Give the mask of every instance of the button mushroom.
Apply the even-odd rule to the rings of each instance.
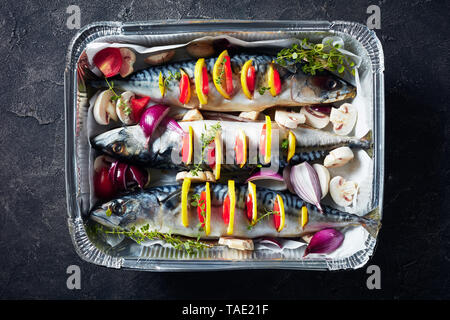
[[[357,119],[357,110],[351,103],[345,103],[338,108],[332,108],[330,115],[330,120],[333,124],[333,129],[336,134],[341,135],[348,135],[352,131]]]
[[[125,77],[129,75],[134,71],[133,66],[136,60],[136,56],[134,52],[131,50],[127,48],[120,48],[120,53],[122,57],[123,62],[121,67],[119,73],[121,77]]]
[[[93,112],[94,118],[98,124],[103,125],[108,125],[111,118],[112,119],[117,122],[118,118],[116,112],[116,108],[115,104],[112,100],[114,93],[110,90],[105,90],[99,94],[96,100],[93,108]]]

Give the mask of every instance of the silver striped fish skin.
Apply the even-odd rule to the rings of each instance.
[[[273,56],[239,54],[231,57],[231,63],[234,89],[231,99],[225,99],[214,86],[212,72],[216,58],[204,59],[208,70],[209,85],[208,104],[201,105],[196,94],[194,78],[195,60],[167,64],[160,66],[153,66],[135,73],[124,79],[120,78],[112,79],[115,88],[125,91],[131,91],[138,95],[150,96],[152,101],[189,109],[198,108],[205,110],[228,112],[239,111],[262,111],[273,106],[299,106],[339,102],[354,97],[356,93],[356,88],[342,79],[327,71],[320,72],[315,75],[304,74],[301,68],[292,67],[288,69],[274,64],[279,72],[282,83],[280,94],[274,97],[266,90],[264,94],[258,93],[258,88],[267,87],[266,74],[269,64],[277,58]],[[191,81],[191,99],[186,105],[179,102],[179,80],[168,81],[164,96],[161,96],[159,84],[159,76],[161,72],[165,79],[169,78],[171,74],[175,74],[183,69],[188,75]],[[241,88],[240,71],[244,63],[249,59],[253,60],[256,73],[255,88],[253,99],[249,100]],[[106,81],[91,81],[90,84],[95,88],[107,88]],[[293,73],[291,68],[296,69]]]
[[[196,207],[189,207],[188,211],[189,227],[183,226],[181,220],[181,185],[177,185],[157,187],[151,189],[112,200],[92,210],[90,214],[90,219],[107,227],[129,230],[133,227],[139,228],[148,224],[150,230],[190,237],[199,237],[203,239],[216,239],[227,234],[227,227],[222,219],[222,210],[223,202],[228,192],[228,186],[221,184],[211,184],[210,188],[211,196],[211,231],[208,236],[197,227],[199,222]],[[273,201],[278,193],[283,199],[285,210],[285,226],[279,233],[275,228],[272,215],[262,219],[249,230],[249,222],[246,215],[246,209],[247,185],[235,185],[236,203],[233,236],[246,238],[269,237],[299,237],[316,232],[325,228],[341,228],[361,225],[366,228],[375,228],[376,223],[369,218],[343,212],[323,205],[323,213],[318,212],[315,207],[305,202],[297,196],[288,192],[277,192],[262,188],[257,188],[257,205],[259,218],[267,211],[273,210]],[[300,222],[301,209],[305,205],[308,210],[308,221],[303,228]],[[198,194],[205,190],[205,184],[191,186],[189,195]],[[110,214],[105,214],[109,208]]]

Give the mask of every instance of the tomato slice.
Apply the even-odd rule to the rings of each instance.
[[[93,61],[97,68],[103,73],[105,77],[110,77],[114,76],[118,74],[122,66],[123,60],[119,48],[108,47],[100,51],[94,56]]]
[[[255,68],[256,67],[252,66],[248,69],[247,76],[247,87],[249,91],[253,94],[255,85]]]
[[[132,111],[132,116],[135,122],[139,122],[142,114],[145,108],[148,104],[149,103],[151,98],[147,96],[145,96],[141,98],[131,98],[130,100]]]
[[[280,226],[281,222],[280,206],[278,202],[279,201],[275,201],[273,209],[274,215],[273,214],[275,227],[278,230]]]
[[[225,56],[226,61],[225,64],[225,73],[226,87],[226,91],[228,95],[231,95],[233,91],[232,72],[230,58],[229,56]]]
[[[208,165],[212,168],[214,168],[216,162],[215,149],[215,143],[214,141],[210,143],[207,148],[207,161]]]
[[[247,217],[249,220],[251,222],[253,218],[253,201],[251,193],[250,195],[249,193],[246,200],[247,216]]]
[[[266,124],[264,124],[262,128],[260,139],[260,147],[259,145],[260,154],[263,156],[265,156],[266,152]]]
[[[203,67],[202,72],[202,90],[205,95],[208,95],[209,91],[209,85],[208,72],[206,67]]]
[[[190,96],[190,83],[189,78],[187,74],[183,72],[181,78],[179,85],[180,92],[179,99],[180,103],[185,104],[189,102]]]
[[[228,193],[227,196],[225,198],[223,205],[223,210],[222,217],[225,224],[227,225],[229,224],[230,216],[230,197]]]
[[[280,94],[281,90],[281,82],[280,78],[279,73],[275,68],[274,71],[274,75],[273,73],[274,79],[273,78],[275,90],[276,95]]]
[[[205,227],[206,211],[206,192],[204,191],[202,192],[201,193],[200,198],[198,202],[197,211],[200,223],[203,229]]]

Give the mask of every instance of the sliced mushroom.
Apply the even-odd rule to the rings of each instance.
[[[289,112],[280,110],[276,110],[275,115],[275,122],[281,126],[293,129],[297,128],[299,124],[302,124],[306,122],[306,117],[305,115],[301,113]]]
[[[93,112],[94,118],[98,124],[103,125],[108,125],[111,118],[112,119],[117,122],[118,118],[117,117],[115,103],[111,100],[114,94],[111,90],[105,90],[99,94],[96,100],[93,108]]]
[[[340,176],[335,176],[330,182],[330,194],[334,202],[340,206],[346,207],[351,205],[357,193],[359,188],[357,183],[353,181],[348,181],[344,179],[344,178]]]
[[[175,50],[170,50],[168,51],[162,52],[154,54],[152,54],[148,56],[144,59],[144,62],[151,65],[159,65],[167,62],[171,60],[175,54]]]
[[[240,118],[248,119],[249,120],[253,120],[253,121],[258,119],[260,115],[260,112],[256,111],[251,111],[247,112],[241,112],[239,115]]]
[[[116,101],[116,112],[118,116],[118,117],[122,122],[123,123],[127,125],[131,125],[136,123],[133,118],[130,100],[135,97],[134,93],[130,91],[126,91],[121,94],[120,98]]]
[[[250,239],[243,239],[227,237],[220,237],[218,243],[220,245],[224,245],[229,247],[230,248],[241,250],[254,250],[254,245],[252,240]]]
[[[181,181],[187,178],[188,178],[193,182],[217,182],[213,173],[209,171],[200,171],[196,172],[196,175],[189,171],[183,171],[176,174],[176,181]]]
[[[214,48],[211,41],[198,41],[189,44],[186,49],[189,55],[195,58],[205,58],[213,55],[215,52]]]
[[[198,109],[194,109],[187,111],[184,115],[181,121],[193,121],[202,120],[204,119],[201,113]]]
[[[120,52],[122,57],[123,62],[121,67],[119,73],[122,77],[125,77],[129,75],[134,71],[133,66],[136,60],[136,56],[134,52],[131,50],[127,48],[120,48]]]
[[[332,108],[330,115],[330,120],[333,124],[333,129],[336,134],[341,135],[348,135],[353,129],[356,123],[357,117],[357,110],[351,103],[345,103],[338,108]]]
[[[353,159],[354,157],[353,151],[348,147],[339,147],[329,152],[329,153],[324,159],[324,166],[328,168],[336,167],[340,167],[344,165]]]
[[[306,124],[309,125],[314,128],[321,129],[327,126],[330,120],[329,116],[323,113],[316,111],[311,108],[307,106],[301,109],[300,113],[304,114],[306,118]]]

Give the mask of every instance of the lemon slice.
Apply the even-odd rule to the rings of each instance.
[[[230,99],[230,97],[227,93],[224,88],[224,82],[226,82],[225,73],[225,56],[229,56],[227,50],[224,50],[219,56],[214,65],[213,70],[213,81],[216,88],[222,96],[226,99]]]
[[[251,197],[252,205],[252,213],[251,222],[252,226],[255,222],[256,224],[257,216],[257,200],[256,185],[251,182],[248,182],[248,193]]]
[[[186,142],[184,136],[183,139],[183,148],[188,148],[188,153],[186,154],[185,152],[187,151],[183,150],[182,151],[182,161],[186,164],[191,164],[193,156],[193,130],[191,126],[189,126],[188,131],[188,138],[187,136],[188,141]]]
[[[162,73],[161,70],[159,74],[159,78],[158,82],[159,88],[161,95],[161,97],[164,97],[165,93],[165,91],[164,78]]]
[[[208,97],[203,92],[203,69],[205,66],[205,60],[206,59],[202,58],[197,61],[195,68],[194,75],[196,91],[200,104],[205,105],[208,101]]]
[[[284,229],[285,221],[285,211],[284,204],[283,200],[281,196],[277,194],[276,199],[276,203],[278,203],[279,211],[279,218],[280,220],[279,225],[277,229],[278,232],[282,231],[283,227]]]
[[[182,223],[184,227],[188,227],[189,226],[188,217],[188,195],[191,183],[191,181],[188,177],[183,180],[181,198],[181,211]]]
[[[292,157],[294,156],[296,147],[296,137],[292,131],[289,131],[288,138],[288,150],[287,161],[289,162]]]
[[[215,142],[215,163],[214,172],[216,181],[220,179],[221,166],[222,158],[222,151],[221,136],[220,132],[217,132],[214,140]]]
[[[268,84],[270,88],[270,92],[273,97],[277,96],[279,92],[277,92],[277,86],[275,82],[275,74],[276,72],[272,64],[269,65],[268,76]],[[277,73],[278,82],[279,84],[279,77]]]
[[[272,134],[271,119],[270,117],[266,115],[265,117],[266,121],[266,137],[265,150],[265,154],[264,159],[265,163],[269,163],[271,159],[271,142]]]
[[[252,60],[248,60],[243,66],[241,72],[241,85],[244,93],[248,99],[253,99],[253,96],[251,92],[249,91],[247,83],[247,74],[249,69],[252,65]]]
[[[233,233],[234,222],[235,206],[236,201],[235,194],[235,184],[234,180],[229,180],[228,183],[228,192],[230,201],[229,222],[227,230],[227,235],[232,235]]]
[[[210,234],[211,226],[211,202],[210,187],[209,182],[206,182],[206,186],[205,190],[206,194],[206,212],[205,227],[205,231],[206,235],[209,235]]]
[[[303,230],[308,221],[308,211],[306,206],[302,206],[301,211],[300,218],[301,220],[300,223]]]

